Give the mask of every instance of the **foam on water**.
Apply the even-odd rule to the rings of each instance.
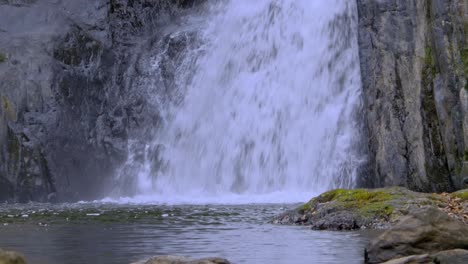
[[[288,191],[277,191],[265,194],[239,194],[233,193],[221,194],[212,194],[203,192],[197,193],[192,193],[181,195],[172,195],[172,196],[156,194],[148,194],[136,195],[132,197],[106,198],[98,201],[91,201],[94,203],[127,204],[165,205],[177,205],[192,204],[196,205],[213,204],[233,205],[252,204],[276,204],[280,203],[289,204],[308,201],[319,193],[306,192],[302,193],[292,193]],[[89,203],[86,201],[82,201],[79,203]]]

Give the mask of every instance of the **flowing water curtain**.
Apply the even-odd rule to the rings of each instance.
[[[155,171],[148,162],[156,162],[148,158],[139,173],[139,193],[149,195],[219,195],[231,193],[254,194],[305,192],[309,197],[311,192],[319,192],[334,187],[352,187],[356,170],[363,159],[353,147],[359,137],[355,117],[360,97],[360,82],[356,33],[356,10],[354,2],[342,0],[328,1],[290,0],[278,1],[268,0],[250,1],[217,1],[206,17],[206,23],[197,34],[202,40],[201,51],[185,53],[185,60],[196,61],[193,76],[188,77],[183,74],[173,74],[178,91],[184,91],[181,102],[162,109],[164,120],[163,125],[155,131],[150,149],[157,149],[157,162],[165,165]]]

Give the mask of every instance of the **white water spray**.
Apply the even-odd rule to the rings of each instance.
[[[320,192],[336,187],[352,187],[357,169],[363,160],[354,149],[358,134],[355,116],[359,103],[361,85],[358,60],[356,9],[354,1],[341,0],[327,1],[293,0],[232,0],[217,3],[200,34],[203,42],[202,52],[192,52],[187,56],[198,56],[193,76],[188,85],[179,85],[178,90],[184,92],[183,102],[163,109],[164,123],[158,131],[152,144],[147,146],[147,157],[157,149],[157,170],[153,169],[155,160],[148,158],[138,176],[138,195],[130,201],[153,202],[280,202],[303,201]],[[183,73],[178,78],[187,78]]]

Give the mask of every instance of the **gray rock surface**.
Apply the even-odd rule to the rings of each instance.
[[[440,258],[453,256],[458,258],[463,257],[463,254],[455,254],[441,253],[438,256],[436,253],[441,251],[455,249],[468,249],[468,226],[460,222],[449,217],[446,213],[434,208],[429,208],[415,211],[403,219],[396,225],[372,241],[366,251],[366,263],[380,263],[394,259],[413,255],[428,254],[434,254]]]
[[[464,249],[454,249],[452,250],[442,251],[435,254],[433,254],[434,261],[435,263],[444,264],[464,264],[468,263],[468,250]]]
[[[157,53],[156,49],[170,39],[172,25],[179,25],[182,18],[193,9],[196,1],[180,0],[173,1],[169,0],[158,1],[146,0],[129,1],[121,0],[77,0],[69,1],[47,0],[0,0],[0,53],[4,59],[0,63],[0,201],[14,201],[18,202],[93,199],[109,192],[115,185],[112,177],[127,157],[128,139],[142,131],[144,122],[159,122],[159,113],[139,87],[138,71],[149,63],[150,52]],[[175,43],[171,48],[177,50],[179,44]]]
[[[400,258],[394,259],[380,263],[383,264],[430,264],[434,263],[433,260],[433,258],[427,254],[422,254],[420,255],[414,255]]]
[[[438,252],[434,254],[428,255],[430,254],[413,255],[394,259],[381,263],[384,264],[464,264],[468,263],[468,250],[460,249],[452,249],[454,250],[449,250]]]
[[[364,106],[366,115],[370,164],[369,177],[364,177],[359,184],[368,187],[377,187],[398,185],[419,191],[450,191],[454,189],[462,188],[463,163],[468,157],[468,108],[467,59],[468,2],[464,0],[432,0],[428,1],[410,0],[357,0],[359,17],[359,40]]]

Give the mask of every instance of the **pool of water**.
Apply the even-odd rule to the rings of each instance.
[[[142,206],[136,205],[92,204],[48,205],[32,204],[19,207],[14,205],[0,205],[0,248],[15,250],[23,253],[30,263],[46,264],[111,263],[130,263],[143,260],[155,255],[182,255],[190,257],[202,257],[217,256],[226,258],[235,263],[363,263],[363,250],[368,240],[366,236],[356,232],[335,232],[315,231],[302,227],[272,225],[268,223],[271,217],[295,205],[181,205],[177,206],[149,205]]]

